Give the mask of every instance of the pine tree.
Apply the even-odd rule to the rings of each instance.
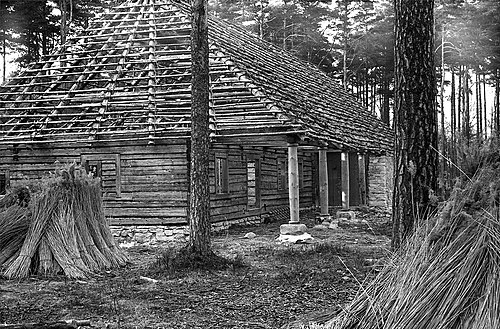
[[[432,208],[432,195],[437,186],[437,121],[435,109],[436,83],[435,75],[433,38],[434,0],[395,0],[395,126],[396,132],[395,155],[395,184],[393,202],[393,248],[398,248],[403,240],[413,233],[414,225],[417,220],[424,220]]]
[[[189,248],[191,253],[204,257],[212,255],[210,244],[210,206],[209,183],[209,57],[207,11],[207,0],[192,0],[192,8],[191,55],[192,59],[191,106],[191,150],[189,218],[190,235]]]

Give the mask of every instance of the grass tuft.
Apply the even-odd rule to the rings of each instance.
[[[241,255],[238,255],[232,259],[219,256],[218,254],[212,253],[208,256],[204,257],[192,252],[187,248],[183,248],[179,250],[173,248],[169,248],[160,253],[157,257],[156,261],[148,268],[147,272],[150,274],[160,276],[182,274],[193,271],[213,271],[234,270],[247,267]]]

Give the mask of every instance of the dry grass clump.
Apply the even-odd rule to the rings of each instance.
[[[179,250],[172,248],[166,249],[157,256],[156,260],[146,271],[148,275],[157,276],[174,276],[178,275],[183,276],[187,273],[194,271],[212,271],[235,270],[240,268],[244,268],[248,266],[240,255],[234,258],[228,258],[220,256],[212,252],[209,256],[202,256],[192,252],[187,246]]]
[[[457,188],[447,203],[431,221],[421,224],[416,233],[392,259],[374,281],[366,287],[362,287],[353,302],[339,315],[326,324],[324,328],[345,329],[361,328],[365,329],[378,328],[392,329],[457,328],[463,329],[474,328],[500,328],[500,226],[498,206],[500,191],[500,168],[489,167],[478,172],[474,179],[461,188]]]
[[[27,208],[23,208],[17,205],[11,205],[0,212],[0,268],[7,279],[24,278],[33,274],[49,275],[61,273],[70,278],[82,278],[99,270],[125,264],[127,260],[126,256],[116,245],[112,237],[104,212],[99,181],[78,170],[71,166],[66,170],[60,171],[58,175],[47,179],[41,184],[43,188],[32,197]]]

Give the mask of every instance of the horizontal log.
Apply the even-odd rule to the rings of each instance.
[[[154,184],[148,183],[140,184],[136,183],[132,185],[123,185],[121,189],[122,193],[145,192],[160,192],[179,193],[183,193],[183,191],[187,191],[188,187],[187,182],[173,183],[163,182]]]
[[[185,216],[179,217],[168,217],[170,218],[162,217],[140,217],[135,216],[129,217],[111,218],[111,225],[135,225],[133,226],[140,225],[182,225],[187,224],[187,220]]]
[[[186,216],[187,212],[185,208],[168,208],[164,209],[146,208],[105,208],[105,212],[106,216],[111,217],[125,217],[129,216],[142,217],[166,217],[164,218],[173,217],[177,217]]]
[[[0,329],[4,328],[7,329],[69,329],[81,327],[91,326],[91,320],[67,320],[65,321],[44,322],[32,323],[6,324],[0,324]]]

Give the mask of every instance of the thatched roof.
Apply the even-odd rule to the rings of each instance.
[[[0,88],[1,144],[63,141],[141,139],[152,142],[161,138],[189,136],[190,123],[190,13],[187,4],[171,0],[130,0],[97,19],[79,36],[71,38],[55,52],[29,67]],[[262,136],[298,135],[310,143],[325,142],[334,147],[373,152],[385,152],[392,144],[390,131],[351,95],[317,68],[262,40],[243,29],[214,17],[209,17],[212,135],[214,139]]]

